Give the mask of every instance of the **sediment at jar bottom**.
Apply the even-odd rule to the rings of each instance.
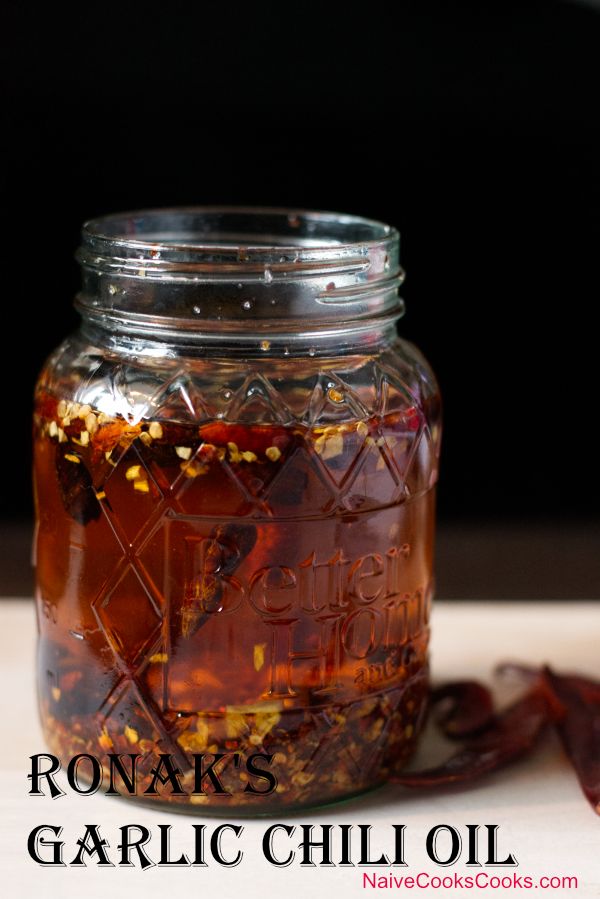
[[[252,707],[229,707],[193,717],[193,728],[181,721],[168,733],[133,728],[117,719],[61,714],[60,702],[48,695],[41,698],[42,721],[48,746],[66,768],[74,757],[87,756],[77,765],[77,781],[89,784],[93,779],[93,760],[97,760],[97,773],[101,778],[101,791],[166,805],[183,810],[201,807],[208,813],[225,814],[233,807],[242,814],[268,814],[289,809],[321,805],[356,795],[384,783],[388,777],[400,771],[413,753],[423,723],[427,702],[428,674],[426,666],[417,675],[391,689],[343,703],[285,710],[281,702],[261,702]]]

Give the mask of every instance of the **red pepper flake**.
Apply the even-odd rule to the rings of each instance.
[[[421,423],[421,417],[419,411],[415,406],[410,406],[404,413],[405,424],[410,431],[417,431]]]
[[[417,406],[412,405],[400,411],[389,413],[386,417],[386,425],[398,431],[411,431],[415,432],[419,430],[422,420],[422,414]]]

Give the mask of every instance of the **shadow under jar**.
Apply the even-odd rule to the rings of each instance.
[[[428,688],[428,621],[431,598],[435,492],[440,438],[439,395],[433,374],[417,348],[396,336],[395,324],[401,313],[398,233],[387,225],[353,216],[271,209],[185,208],[114,215],[85,224],[79,253],[84,285],[76,301],[83,323],[47,361],[36,388],[35,464],[39,699],[46,740],[64,763],[81,752],[96,756],[106,769],[117,754],[131,772],[130,754],[136,755],[136,796],[195,810],[260,814],[331,802],[379,785],[404,765],[413,750],[424,715]],[[179,778],[151,794],[160,753],[170,756]]]

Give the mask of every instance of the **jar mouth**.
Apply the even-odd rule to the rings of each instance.
[[[316,326],[342,320],[403,313],[397,290],[404,277],[399,264],[399,231],[377,220],[342,213],[267,207],[189,206],[118,213],[90,220],[83,225],[81,245],[76,255],[83,269],[83,289],[76,301],[80,309],[91,314],[128,317],[130,323],[155,329],[157,320],[190,330],[206,330],[207,322],[238,323],[247,331],[249,322],[271,323],[272,329],[311,317]]]
[[[161,260],[156,251],[164,251],[166,261],[181,257],[181,261],[199,262],[203,256],[218,265],[214,252],[220,248],[225,256],[233,255],[240,264],[251,262],[254,255],[262,262],[270,255],[276,256],[275,262],[279,262],[282,254],[301,257],[295,262],[301,262],[305,252],[312,259],[316,251],[324,260],[329,252],[336,257],[342,249],[361,253],[375,246],[383,248],[399,240],[397,229],[379,221],[349,214],[274,207],[191,206],[143,210],[113,214],[86,221],[82,229],[82,253],[93,248],[105,251],[106,256],[129,255],[129,249],[154,262]]]

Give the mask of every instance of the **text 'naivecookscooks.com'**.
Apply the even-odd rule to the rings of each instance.
[[[535,889],[560,890],[577,890],[579,886],[578,876],[574,875],[562,875],[558,874],[537,876],[527,875],[514,872],[501,874],[491,874],[487,871],[465,874],[455,872],[443,875],[422,871],[417,874],[401,875],[363,872],[361,876],[363,889],[368,890],[419,890],[430,889],[443,891],[460,889],[517,891]]]

